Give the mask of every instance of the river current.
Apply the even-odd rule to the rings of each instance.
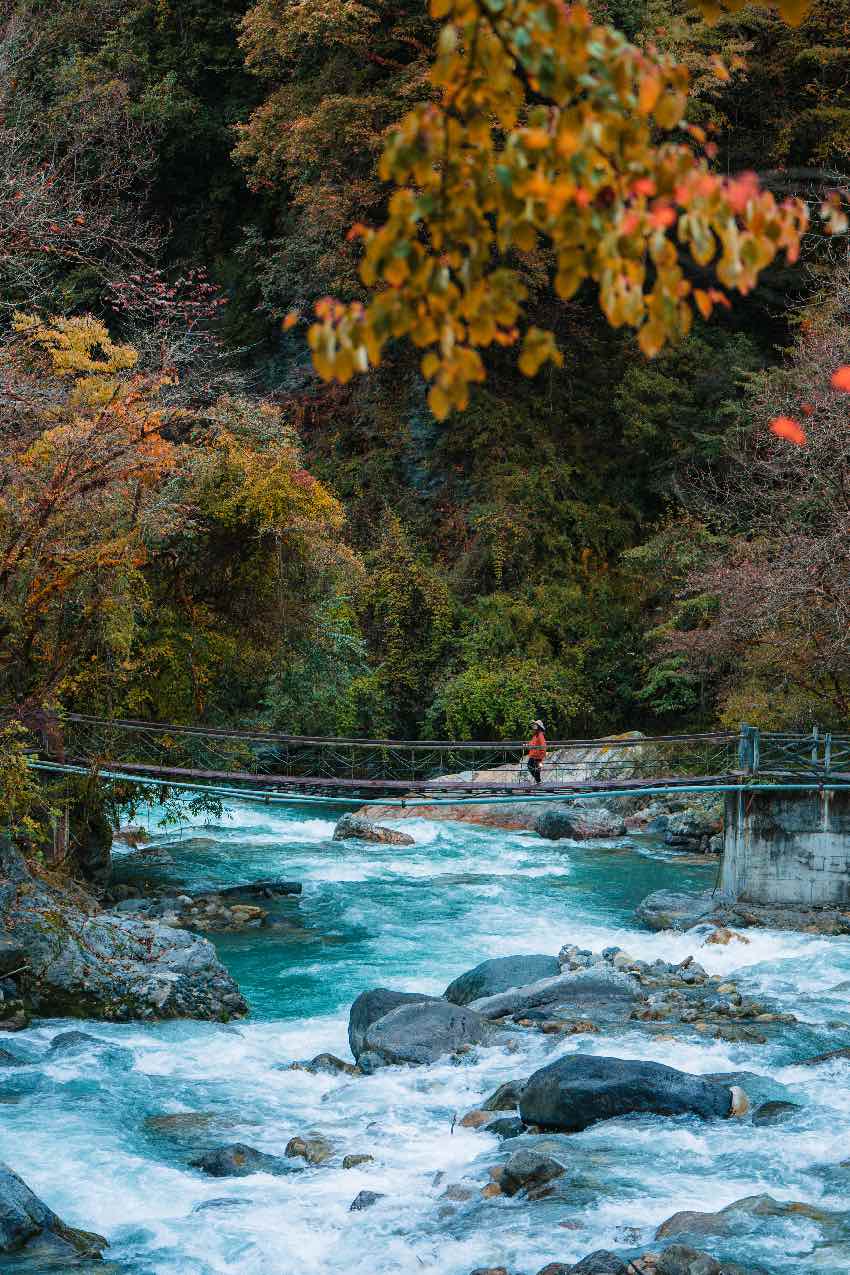
[[[0,1155],[67,1222],[108,1236],[107,1269],[129,1275],[464,1275],[493,1264],[533,1273],[550,1261],[574,1262],[592,1250],[650,1243],[658,1223],[680,1209],[713,1210],[757,1192],[845,1211],[850,1203],[850,1062],[800,1067],[797,1059],[850,1041],[850,943],[847,939],[749,930],[750,945],[701,947],[700,936],[644,932],[633,920],[634,906],[653,889],[713,886],[717,864],[681,862],[648,841],[579,844],[453,823],[407,822],[415,847],[331,842],[336,811],[233,806],[219,821],[161,837],[171,860],[130,853],[118,860],[119,873],[197,889],[272,877],[303,881],[303,896],[271,903],[273,928],[215,937],[216,947],[251,1004],[251,1018],[231,1025],[186,1022],[145,1025],[43,1021],[14,1039],[39,1057],[58,1030],[82,1029],[114,1046],[27,1067],[6,1078],[0,1113]],[[440,994],[452,978],[489,956],[556,952],[567,941],[595,951],[617,943],[635,958],[681,960],[691,952],[710,973],[734,973],[743,989],[795,1013],[802,1022],[762,1045],[720,1042],[680,1026],[670,1040],[627,1026],[605,1035],[553,1038],[529,1031],[518,1035],[519,1052],[487,1047],[463,1062],[349,1078],[282,1069],[326,1049],[347,1059],[347,1015],[353,997],[373,985]],[[568,1200],[481,1199],[489,1167],[505,1160],[507,1144],[452,1124],[497,1086],[572,1050],[654,1060],[698,1073],[746,1070],[763,1076],[761,1097],[786,1096],[803,1107],[789,1123],[773,1126],[644,1117],[606,1122],[568,1140],[575,1195]],[[215,1180],[189,1167],[196,1128],[158,1130],[148,1117],[202,1112],[218,1143],[242,1142],[280,1156],[293,1135],[322,1134],[338,1149],[335,1161],[288,1175]],[[848,1241],[825,1236],[814,1222],[798,1217],[705,1242],[719,1256],[756,1263],[779,1275],[850,1270]],[[447,1184],[466,1179],[476,1188],[471,1201],[453,1210],[442,1197]],[[363,1188],[385,1195],[371,1210],[350,1213],[350,1203]],[[375,1162],[348,1171],[338,1167],[341,1153],[370,1153]]]

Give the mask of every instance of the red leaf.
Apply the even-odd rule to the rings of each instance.
[[[850,365],[842,365],[832,374],[831,381],[832,388],[838,391],[850,393]]]
[[[779,416],[772,419],[769,423],[769,428],[775,435],[799,446],[806,444],[806,434],[797,422],[792,418],[784,416]]]

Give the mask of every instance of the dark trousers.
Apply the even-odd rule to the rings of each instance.
[[[527,763],[528,769],[537,784],[541,784],[541,762],[535,758],[529,757]]]

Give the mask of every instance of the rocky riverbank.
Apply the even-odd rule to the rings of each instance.
[[[82,1017],[115,1021],[178,1017],[227,1020],[247,1013],[247,1004],[208,940],[155,920],[106,912],[80,887],[33,873],[17,851],[7,843],[0,845],[0,937],[6,945],[6,963],[15,962],[15,973],[7,972],[0,984],[4,1014],[13,1003],[15,1010],[0,1023],[15,1029],[25,1027],[31,1014]]]
[[[410,844],[413,839],[393,829],[381,828],[380,819],[393,821],[421,819],[457,822],[512,831],[527,830],[551,840],[616,840],[624,837],[649,835],[675,850],[716,854],[722,851],[723,803],[716,798],[673,794],[661,800],[647,801],[632,797],[607,800],[507,802],[489,805],[463,804],[392,806],[375,803],[362,806],[354,816],[345,815],[339,822],[338,839],[380,840],[373,829],[385,832],[397,844]]]
[[[703,925],[722,927],[751,927],[829,935],[850,935],[850,910],[826,907],[807,908],[789,905],[759,904],[730,900],[715,891],[684,893],[657,890],[642,901],[636,911],[637,919],[652,930],[688,931]]]

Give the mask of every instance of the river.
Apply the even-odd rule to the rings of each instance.
[[[4,1080],[0,1155],[68,1222],[109,1236],[108,1261],[126,1275],[423,1275],[464,1275],[493,1264],[533,1273],[549,1261],[575,1261],[593,1249],[649,1242],[658,1223],[678,1209],[714,1209],[755,1192],[850,1209],[849,1127],[850,1063],[799,1068],[793,1060],[849,1041],[850,945],[846,939],[750,930],[749,946],[701,947],[693,936],[649,933],[636,928],[632,909],[645,894],[660,888],[703,888],[714,883],[717,865],[678,861],[648,841],[585,845],[451,823],[408,822],[416,847],[332,843],[334,811],[234,806],[216,823],[171,834],[171,861],[141,869],[136,854],[118,860],[118,871],[200,888],[275,876],[303,881],[303,896],[272,903],[275,928],[216,937],[216,947],[252,1005],[251,1018],[232,1025],[187,1022],[117,1025],[44,1021],[14,1039],[40,1057],[56,1031],[79,1027],[116,1047],[31,1066]],[[347,1058],[347,1009],[358,992],[375,985],[440,993],[455,975],[492,955],[557,951],[568,940],[595,951],[616,943],[638,958],[682,959],[692,951],[710,973],[736,972],[744,989],[775,1000],[805,1022],[760,1045],[720,1042],[679,1027],[675,1040],[656,1039],[636,1028],[556,1040],[536,1032],[521,1033],[519,1053],[483,1048],[471,1061],[356,1078],[312,1075],[279,1067],[326,1049]],[[503,1080],[524,1075],[568,1049],[661,1061],[695,1073],[748,1069],[787,1086],[802,1109],[789,1124],[756,1128],[744,1120],[712,1124],[645,1117],[603,1123],[571,1139],[575,1195],[570,1201],[473,1200],[453,1211],[441,1197],[447,1184],[468,1177],[480,1186],[506,1153],[493,1136],[451,1126]],[[191,1144],[145,1125],[147,1117],[182,1112],[212,1113],[218,1142],[240,1141],[280,1155],[291,1136],[320,1132],[341,1152],[369,1153],[375,1163],[344,1171],[336,1161],[287,1176],[214,1180],[189,1167]],[[815,1223],[799,1217],[711,1243],[720,1254],[782,1273],[847,1271],[850,1250],[826,1242]],[[348,1211],[361,1188],[385,1194],[367,1212]]]

